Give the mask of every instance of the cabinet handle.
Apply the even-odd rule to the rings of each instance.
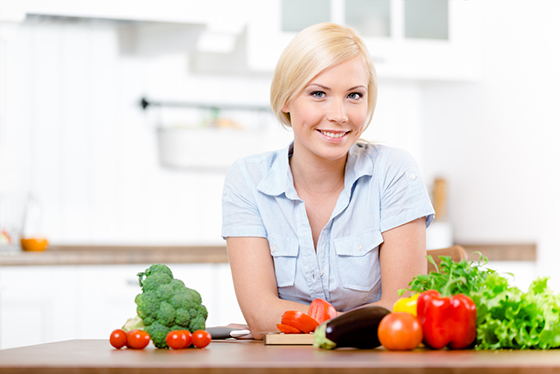
[[[129,286],[139,287],[139,283],[138,279],[128,278],[125,282],[126,285]]]

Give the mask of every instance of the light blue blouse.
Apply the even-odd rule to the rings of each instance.
[[[434,220],[434,212],[426,187],[422,180],[416,163],[409,153],[400,149],[382,145],[358,143],[350,149],[345,172],[345,185],[329,221],[320,234],[315,252],[311,230],[303,201],[299,198],[294,186],[289,161],[294,143],[282,150],[250,156],[237,161],[229,168],[224,184],[222,204],[222,237],[263,237],[268,239],[274,263],[279,298],[309,304],[314,298],[322,298],[332,303],[338,311],[344,311],[379,300],[381,296],[381,284],[379,258],[379,246],[383,241],[382,232],[426,216],[426,227]]]

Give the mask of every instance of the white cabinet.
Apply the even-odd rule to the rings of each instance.
[[[109,19],[129,21],[168,22],[182,23],[203,24],[214,30],[236,31],[242,28],[245,18],[245,3],[249,0],[238,0],[234,1],[224,0],[201,1],[195,0],[169,0],[147,1],[140,2],[131,0],[98,0],[92,1],[56,0],[0,0],[1,15],[0,20],[22,21],[27,14],[92,19]]]
[[[0,349],[18,346],[37,344],[52,341],[71,339],[75,330],[78,319],[75,298],[78,292],[75,267],[48,267],[34,266],[32,267],[0,267]]]
[[[329,21],[349,25],[357,29],[363,37],[375,61],[379,78],[425,80],[470,81],[477,79],[479,74],[480,19],[479,2],[474,0],[379,0],[375,1],[359,0],[241,0],[232,1],[224,0],[199,1],[195,0],[162,0],[155,2],[136,2],[125,0],[74,1],[70,0],[22,0],[18,1],[0,0],[3,10],[0,21],[22,22],[27,16],[46,17],[62,20],[66,18],[89,20],[114,20],[119,22],[120,41],[132,41],[133,53],[181,51],[192,52],[192,69],[202,73],[271,73],[282,51],[296,33],[296,29],[310,23]],[[290,14],[287,4],[296,10]]]
[[[4,267],[0,268],[0,349],[71,339],[106,339],[112,330],[119,328],[130,318],[136,315],[135,296],[141,292],[136,274],[145,270],[150,265],[136,264],[135,265],[81,266],[40,266]],[[200,293],[209,312],[207,326],[224,325],[230,323],[245,323],[236,300],[228,264],[170,264],[174,277],[182,280],[187,287],[195,289]]]
[[[387,0],[388,13],[386,17],[390,25],[378,27],[377,36],[362,35],[375,62],[379,77],[393,79],[446,80],[474,80],[478,78],[479,70],[479,55],[478,51],[480,38],[478,3],[476,1],[442,0],[438,2],[447,4],[447,38],[428,38],[419,33],[414,37],[414,23],[407,19],[417,13],[419,18],[417,23],[429,24],[421,19],[422,13],[407,12],[407,7],[416,2],[401,0]],[[258,71],[272,71],[281,53],[290,40],[296,35],[295,31],[283,31],[282,18],[282,0],[255,2],[252,14],[255,15],[249,22],[247,34],[247,62],[249,70]],[[345,0],[322,1],[329,7],[330,21],[343,24],[348,23]]]

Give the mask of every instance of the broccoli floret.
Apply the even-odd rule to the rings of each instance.
[[[171,270],[163,264],[155,264],[142,273],[138,273],[139,279],[143,292],[136,296],[137,312],[139,318],[143,319],[144,329],[150,336],[156,348],[168,348],[165,339],[168,332],[172,330],[186,329],[192,332],[204,328],[208,313],[206,308],[202,303],[201,295],[194,289],[187,288],[181,280],[172,278]]]
[[[168,283],[169,284],[165,284],[161,285],[156,289],[157,297],[161,300],[169,301],[172,297],[174,294],[175,290],[172,284]]]
[[[191,315],[187,309],[179,308],[181,309],[176,309],[176,313],[175,322],[179,325],[184,327],[189,325],[191,319]]]
[[[157,321],[164,325],[168,326],[170,327],[174,325],[174,324],[176,313],[175,309],[172,305],[165,301],[160,302],[160,307],[157,314]]]
[[[200,304],[202,303],[202,299],[201,296],[196,290],[185,287],[190,295],[190,296],[192,300],[195,304]]]
[[[192,318],[189,325],[188,330],[192,332],[199,330],[204,330],[205,328],[205,320],[202,315],[201,317],[200,315],[193,319]]]
[[[145,327],[145,330],[149,335],[153,343],[156,348],[169,348],[166,342],[166,338],[167,334],[171,331],[171,328],[160,323],[156,321],[150,325]]]
[[[171,282],[172,278],[167,274],[163,273],[154,273],[153,275],[147,276],[143,283],[142,287],[143,291],[157,291],[157,290],[161,285],[165,285]]]
[[[164,273],[168,275],[172,278],[173,278],[173,276],[172,272],[169,267],[163,264],[153,264],[143,273],[147,276],[149,276],[156,273]]]
[[[178,279],[173,279],[170,283],[173,288],[176,289],[181,289],[186,288],[184,282]]]
[[[166,265],[162,264],[152,264],[145,272],[141,272],[136,275],[139,277],[139,283],[143,290],[146,290],[144,284],[148,277],[155,276],[153,275],[159,274],[160,281],[163,281],[163,283],[169,283],[173,279],[173,275],[170,269]],[[155,282],[158,277],[154,277],[154,279],[150,282]]]
[[[159,300],[155,291],[148,291],[137,295],[135,299],[135,303],[137,304],[137,315],[144,319],[148,317],[155,317],[159,309],[160,300]]]

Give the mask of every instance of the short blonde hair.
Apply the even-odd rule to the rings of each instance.
[[[319,23],[303,30],[297,34],[287,46],[280,57],[273,75],[270,97],[272,111],[282,124],[287,127],[291,127],[290,114],[282,112],[282,108],[300,93],[312,79],[325,69],[347,61],[358,56],[362,57],[369,76],[368,85],[368,110],[364,130],[371,121],[375,109],[377,98],[377,76],[373,62],[365,44],[354,29],[332,23]]]

